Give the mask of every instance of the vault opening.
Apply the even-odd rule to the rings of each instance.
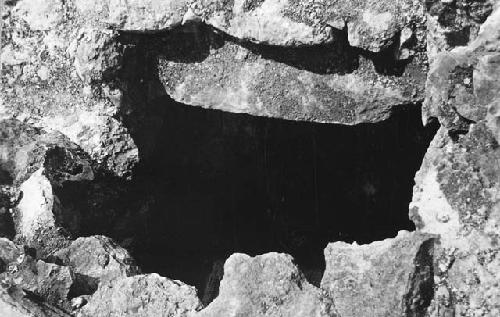
[[[221,263],[232,253],[241,252],[253,255],[274,251],[291,254],[310,282],[318,285],[325,265],[323,251],[328,242],[339,241],[366,243],[395,236],[399,230],[414,230],[414,226],[408,217],[408,205],[412,197],[413,178],[420,165],[429,143],[438,128],[434,123],[426,127],[422,126],[419,106],[402,106],[385,122],[352,126],[289,121],[209,110],[177,103],[167,96],[155,99],[156,106],[161,106],[163,113],[152,152],[135,171],[135,185],[143,194],[142,212],[134,219],[135,237],[131,250],[144,272],[155,272],[196,286],[205,302],[209,302],[216,294],[221,273]]]

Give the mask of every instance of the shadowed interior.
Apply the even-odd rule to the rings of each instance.
[[[236,251],[254,255],[272,251],[290,253],[311,282],[318,284],[325,266],[323,251],[328,242],[339,241],[366,243],[395,236],[398,230],[414,230],[408,216],[408,205],[411,200],[414,174],[418,169],[430,141],[437,129],[436,123],[423,127],[420,118],[420,106],[403,106],[388,120],[382,123],[351,126],[298,122],[228,113],[182,105],[165,96],[155,101],[165,109],[153,154],[144,161],[136,172],[135,183],[148,193],[148,206],[133,248],[133,254],[145,272],[153,272],[197,286],[201,293],[206,292],[206,282],[214,263],[219,263]]]

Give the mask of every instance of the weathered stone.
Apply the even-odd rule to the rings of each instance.
[[[413,200],[410,206],[411,217],[421,231],[441,235],[441,246],[437,251],[437,280],[439,285],[450,290],[452,307],[457,313],[468,314],[481,310],[485,311],[487,316],[494,316],[499,312],[498,299],[500,295],[497,285],[500,275],[499,267],[495,260],[500,252],[495,242],[498,238],[499,218],[498,188],[500,181],[500,169],[498,144],[486,127],[483,120],[470,127],[468,134],[460,137],[456,142],[452,141],[447,130],[442,128],[428,150],[421,169],[417,174]],[[439,311],[451,305],[436,297],[435,310]]]
[[[448,1],[433,0],[426,1],[427,21],[427,38],[429,58],[432,59],[440,52],[446,51],[458,46],[465,46],[477,36],[481,25],[491,13],[495,1],[483,0],[464,0]]]
[[[467,130],[467,126],[470,121],[476,122],[485,119],[488,109],[497,96],[500,85],[500,80],[497,74],[500,67],[500,50],[498,46],[500,35],[500,13],[497,9],[482,27],[478,37],[469,46],[457,48],[449,52],[444,52],[436,57],[429,74],[427,84],[427,97],[424,108],[424,117],[439,117],[440,121],[448,130],[457,131]]]
[[[165,94],[185,104],[285,119],[350,124],[385,121],[400,105],[420,104],[425,94],[424,119],[438,118],[442,126],[431,145],[417,177],[410,215],[421,232],[368,246],[330,245],[328,270],[322,285],[331,298],[307,283],[287,256],[269,255],[251,258],[237,254],[229,259],[219,297],[199,315],[292,316],[334,315],[333,300],[344,317],[359,309],[358,316],[423,315],[428,299],[423,292],[430,287],[429,242],[423,233],[439,234],[440,241],[435,250],[435,295],[426,315],[500,316],[500,252],[498,245],[500,226],[499,188],[500,180],[500,76],[500,3],[493,0],[383,0],[353,1],[265,0],[225,1],[20,0],[7,2],[1,15],[3,23],[0,87],[0,119],[14,118],[25,123],[0,122],[0,223],[14,219],[18,240],[38,249],[38,258],[56,253],[76,273],[76,293],[90,293],[100,286],[94,309],[103,308],[98,313],[109,313],[109,302],[118,297],[121,304],[111,307],[120,313],[159,315],[179,303],[189,303],[178,315],[195,311],[198,303],[193,290],[157,276],[126,278],[136,271],[127,252],[101,237],[81,238],[69,246],[68,233],[77,233],[83,209],[91,220],[103,195],[127,193],[114,188],[115,181],[93,187],[86,205],[70,202],[81,187],[75,185],[93,180],[92,157],[104,174],[129,179],[137,162],[154,149],[160,112],[150,105]],[[64,316],[56,308],[39,306],[28,294],[40,291],[54,303],[67,297],[70,269],[42,262],[38,271],[35,256],[15,249],[10,242],[0,240],[0,256],[3,275],[27,291],[13,299],[10,293],[0,290],[0,316]],[[121,214],[103,202],[104,215],[116,213],[121,222],[134,218],[128,209]],[[367,252],[372,270],[362,272],[356,260]],[[355,276],[348,281],[360,286],[345,289],[339,272]],[[137,300],[135,292],[160,298],[152,303]],[[427,57],[433,62],[424,93]],[[13,236],[12,230],[0,224],[0,235]],[[180,296],[173,300],[164,296],[164,288]],[[125,298],[120,297],[120,285],[131,289]],[[69,182],[77,189],[61,194]],[[334,259],[353,266],[336,267]],[[371,284],[362,282],[378,272]],[[62,132],[44,132],[31,126]],[[48,272],[59,271],[54,281]],[[133,52],[140,52],[131,64]]]
[[[292,261],[292,257],[285,254],[269,253],[252,258],[244,254],[233,254],[226,262],[224,266],[224,276],[220,285],[219,296],[207,307],[199,313],[198,317],[219,316],[281,316],[285,317],[314,316],[336,316],[335,309],[331,300],[324,296],[321,290],[308,283],[305,278]]]
[[[476,315],[495,316],[500,313],[500,294],[498,286],[500,279],[500,250],[498,246],[500,222],[500,150],[498,140],[498,118],[497,105],[500,100],[499,88],[500,78],[498,71],[500,52],[500,11],[498,7],[481,27],[478,35],[468,46],[441,53],[434,60],[427,84],[428,92],[424,110],[424,118],[437,117],[443,125],[430,146],[415,180],[416,184],[410,210],[410,216],[420,231],[441,235],[441,245],[436,250],[436,282],[443,295],[436,294],[430,312],[430,316],[441,316],[441,312],[448,311],[456,315],[469,316]],[[481,7],[487,2],[478,2]]]
[[[335,42],[337,38],[333,29],[341,30],[347,28],[349,36],[349,43],[353,46],[376,52],[383,50],[399,40],[395,36],[402,31],[404,27],[416,26],[421,28],[423,11],[421,3],[417,1],[337,1],[331,2],[321,1],[255,0],[222,2],[210,0],[201,0],[192,5],[195,13],[202,17],[203,21],[239,39],[274,45],[287,46],[314,45]]]
[[[36,260],[32,254],[26,253],[24,249],[19,255],[15,261],[9,263],[6,271],[0,275],[0,279],[2,280],[2,284],[8,287],[12,286],[21,288],[23,291],[27,291],[31,293],[36,293],[38,290],[38,285],[37,269]]]
[[[16,261],[22,253],[20,249],[11,241],[5,238],[0,238],[0,273],[2,273],[6,271],[8,267],[9,264]]]
[[[0,316],[11,317],[70,317],[71,315],[56,307],[43,303],[39,303],[35,298],[31,298],[22,292],[19,288],[13,287],[7,289],[0,286]]]
[[[73,284],[73,275],[69,267],[61,266],[51,263],[46,263],[40,260],[36,264],[38,279],[38,284],[37,293],[44,298],[47,302],[55,305],[60,304],[68,300],[68,295]]]
[[[77,183],[92,180],[94,175],[89,158],[84,152],[58,132],[46,132],[15,120],[2,120],[0,124],[0,150],[4,154],[0,159],[1,168],[10,175],[12,184],[19,187],[20,197],[14,209],[14,219],[18,239],[22,239],[25,244],[38,248],[41,255],[47,255],[64,244],[66,239],[59,231],[61,223],[68,229],[78,227],[78,215],[68,215],[56,194],[56,190],[64,187],[68,183]]]
[[[125,30],[160,30],[169,29],[174,27],[180,25],[187,10],[188,1],[184,0],[169,0],[165,1],[151,0],[144,1],[140,0],[127,1],[119,0],[110,0],[109,5],[111,9],[108,21],[120,29]]]
[[[379,122],[388,118],[393,110],[399,106],[417,103],[423,99],[425,69],[420,58],[415,58],[410,65],[402,68],[403,76],[392,76],[399,66],[389,63],[385,66],[362,56],[342,42],[333,46],[290,49],[281,49],[248,45],[242,46],[223,36],[208,30],[198,30],[197,38],[188,34],[177,35],[176,39],[185,46],[172,46],[172,39],[166,38],[160,56],[159,72],[166,91],[176,101],[191,105],[231,112],[287,119],[331,123],[354,124],[365,122]],[[205,47],[203,43],[217,42],[216,47]],[[193,51],[192,46],[201,45],[198,50]],[[195,40],[203,36],[205,40]]]
[[[244,1],[232,1],[224,2],[209,0],[204,0],[194,4],[194,12],[202,17],[205,22],[239,39],[274,45],[288,46],[303,45],[311,45],[332,42],[334,39],[333,33],[330,26],[325,25],[319,26],[311,26],[302,21],[295,21],[293,16],[287,16],[286,12],[294,7],[287,1],[277,0],[253,1],[255,0]]]
[[[187,285],[179,281],[173,281],[155,274],[149,274],[145,275],[139,275],[131,277],[119,278],[108,284],[100,285],[98,290],[90,299],[80,312],[80,316],[97,317],[107,317],[136,316],[149,317],[163,316],[182,317],[193,316],[195,312],[201,308],[201,304],[196,294],[195,288]]]
[[[333,299],[339,315],[345,317],[354,316],[423,316],[433,296],[433,247],[435,236],[417,233],[401,232],[395,238],[364,245],[350,244],[339,242],[329,244],[325,250],[326,268],[321,284],[321,288],[327,291]]]
[[[16,119],[49,130],[56,130],[68,136],[70,140],[82,147],[103,168],[120,177],[130,177],[131,170],[138,161],[138,149],[123,122],[116,117],[120,107],[120,92],[115,88],[111,89],[106,83],[114,76],[119,69],[121,56],[114,32],[98,27],[80,27],[76,24],[67,24],[65,28],[55,28],[47,32],[43,36],[31,30],[14,18],[4,26],[4,34],[8,34],[7,39],[2,44],[2,57],[0,62],[4,65],[2,76],[3,83],[0,92],[2,99],[0,106],[0,119]]]
[[[49,303],[55,305],[64,305],[66,301],[71,287],[73,283],[73,278],[72,273],[69,268],[46,262],[40,260],[36,261],[34,251],[27,248],[18,247],[6,239],[0,240],[0,261],[5,264],[4,270],[0,270],[0,278],[1,282],[4,287],[18,287],[25,291],[30,292],[39,296]]]
[[[76,11],[86,22],[93,22],[96,24],[105,24],[110,25],[114,28],[129,31],[140,31],[145,32],[171,29],[181,24],[187,11],[189,1],[183,0],[148,0],[144,1],[138,0],[127,1],[119,0],[107,0],[103,1],[89,0],[73,0]]]
[[[84,29],[79,32],[76,38],[72,48],[74,47],[75,68],[78,75],[84,82],[89,83],[93,81],[101,81],[115,77],[121,65],[121,57],[122,55],[120,46],[116,40],[117,34],[110,30],[88,29]]]
[[[134,275],[138,273],[138,269],[127,251],[116,244],[109,238],[102,236],[94,236],[85,238],[79,238],[72,242],[68,247],[57,252],[54,256],[72,269],[75,275],[74,293],[79,295],[84,294],[90,294],[95,291],[100,284],[109,282],[114,279]]]
[[[32,30],[48,30],[54,28],[64,20],[64,1],[60,0],[20,0],[17,5],[13,13],[26,21],[26,22]]]

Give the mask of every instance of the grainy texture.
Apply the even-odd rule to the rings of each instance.
[[[252,316],[309,317],[337,316],[333,302],[319,289],[308,283],[303,275],[293,263],[291,256],[277,253],[269,253],[253,258],[244,254],[233,254],[224,265],[224,276],[221,282],[219,295],[212,303],[199,313],[198,317],[226,316],[230,317],[243,316]]]
[[[194,316],[194,313],[201,308],[201,305],[194,288],[179,281],[173,281],[155,274],[149,274],[117,279],[108,284],[101,285],[95,294],[89,299],[89,303],[82,309],[80,316],[97,317],[130,317],[134,316],[151,317],[161,316],[182,317]]]
[[[377,0],[336,1],[268,0],[188,0],[184,1],[136,0],[22,0],[5,2],[1,16],[3,27],[0,43],[0,235],[0,249],[0,315],[11,316],[337,316],[500,316],[500,70],[500,3],[496,0]],[[424,122],[438,121],[441,125],[417,174],[409,213],[418,231],[368,245],[330,244],[325,251],[327,268],[320,287],[309,284],[288,254],[270,253],[253,257],[235,253],[226,261],[220,289],[216,292],[218,277],[211,281],[207,303],[218,293],[214,301],[202,310],[194,288],[154,274],[142,275],[129,252],[109,238],[92,234],[114,233],[124,246],[137,244],[136,236],[126,230],[135,225],[136,217],[147,217],[147,206],[155,201],[150,196],[137,200],[130,192],[148,190],[130,182],[155,150],[163,122],[162,98],[170,98],[188,105],[283,119],[352,125],[385,122],[398,108],[422,106]]]
[[[498,110],[500,77],[499,69],[500,55],[500,10],[496,9],[481,27],[478,35],[468,46],[456,48],[449,52],[442,52],[436,56],[427,81],[427,97],[424,108],[424,118],[437,117],[443,125],[429,148],[420,170],[417,174],[413,198],[410,208],[410,215],[420,231],[439,234],[441,238],[441,245],[436,251],[436,272],[437,290],[435,299],[430,311],[430,316],[446,316],[453,314],[460,316],[495,316],[500,314],[500,295],[498,284],[500,277],[500,250],[498,246],[500,205],[499,197],[500,181],[499,114]]]
[[[76,239],[66,248],[60,250],[53,256],[72,268],[75,274],[75,281],[74,292],[79,295],[84,294],[90,294],[95,291],[101,283],[107,283],[117,278],[130,276],[138,273],[138,269],[133,260],[126,250],[118,246],[109,238],[102,236],[91,236],[93,237],[80,238]]]
[[[330,243],[325,250],[326,268],[321,284],[321,288],[327,291],[332,297],[340,316],[424,316],[428,305],[433,296],[433,250],[436,237],[429,235],[401,231],[396,238],[380,241],[365,245],[352,245],[342,242]]]

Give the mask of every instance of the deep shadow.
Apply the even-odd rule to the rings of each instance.
[[[410,57],[406,59],[399,59],[398,57],[400,49],[413,47],[417,45],[415,36],[413,34],[412,38],[401,46],[400,39],[401,32],[397,32],[394,36],[392,42],[389,46],[377,53],[359,49],[355,49],[357,53],[373,63],[376,73],[387,76],[403,76],[407,67],[412,61],[414,57]]]
[[[408,205],[411,199],[414,174],[418,169],[430,141],[437,130],[437,123],[422,127],[419,106],[401,106],[389,120],[381,123],[350,126],[289,121],[209,110],[177,103],[166,95],[158,76],[158,58],[187,63],[201,62],[209,56],[211,50],[221,47],[228,41],[237,41],[228,35],[202,24],[184,26],[172,31],[146,35],[122,33],[119,40],[126,46],[119,84],[124,93],[121,115],[140,151],[141,164],[134,172],[134,181],[129,184],[95,186],[93,195],[108,197],[91,217],[85,232],[107,234],[131,250],[144,272],[153,272],[197,286],[202,298],[208,280],[220,279],[220,263],[235,251],[254,255],[272,251],[290,253],[311,282],[318,284],[325,266],[323,250],[327,243],[335,241],[366,243],[395,236],[398,230],[415,228],[408,218]],[[395,62],[394,46],[379,54],[371,54],[349,47],[346,38],[334,45],[288,48],[237,42],[261,56],[316,73],[350,73],[358,67],[359,57],[371,60],[378,72],[397,76],[403,73],[406,61]]]
[[[188,24],[166,32],[160,32],[146,35],[121,31],[119,41],[125,45],[134,45],[142,50],[144,55],[155,55],[165,60],[174,61],[178,63],[192,63],[201,62],[209,56],[211,50],[220,48],[229,42],[235,43],[246,48],[255,54],[263,58],[286,64],[295,68],[321,74],[330,74],[335,73],[340,74],[351,73],[359,67],[359,57],[362,53],[349,45],[346,30],[339,30],[334,33],[336,39],[333,43],[308,46],[287,47],[264,44],[258,44],[241,40],[205,24]]]
[[[272,251],[285,252],[294,256],[298,264],[309,276],[311,281],[317,283],[324,268],[323,250],[328,242],[339,241],[366,243],[395,236],[398,230],[414,230],[408,216],[408,205],[411,199],[414,174],[418,169],[430,141],[437,129],[437,122],[423,128],[420,118],[420,106],[401,107],[387,122],[351,126],[297,122],[235,114],[186,106],[165,97],[155,100],[164,107],[163,123],[156,137],[156,146],[152,156],[144,161],[136,172],[136,184],[149,195],[148,209],[137,223],[144,230],[137,234],[134,255],[144,270],[184,281],[203,290],[205,282],[214,262],[226,258],[235,251],[254,255]]]
[[[334,32],[335,41],[331,43],[308,46],[284,47],[280,46],[263,44],[258,44],[242,41],[228,35],[225,35],[227,39],[240,45],[246,48],[265,59],[274,61],[286,64],[295,68],[319,74],[337,74],[341,75],[354,72],[359,66],[359,59],[362,54],[361,50],[351,47],[348,41],[347,29],[331,31]]]
[[[351,73],[358,69],[360,64],[360,58],[364,58],[372,62],[377,73],[389,76],[402,76],[411,59],[399,60],[397,54],[399,47],[399,33],[395,35],[391,45],[380,52],[376,53],[350,46],[347,33],[347,26],[343,30],[333,29],[332,33],[335,39],[330,43],[313,45],[293,46],[289,47],[250,42],[236,38],[222,31],[202,23],[190,23],[165,32],[142,34],[121,31],[119,39],[120,44],[137,46],[141,50],[143,55],[181,63],[195,63],[204,61],[210,54],[211,50],[220,48],[228,42],[234,43],[247,49],[256,55],[268,60],[272,60],[299,69],[319,74],[344,74]],[[416,39],[414,38],[404,45],[410,47],[416,45]]]
[[[215,50],[222,47],[228,42],[236,43],[263,58],[286,64],[292,67],[320,74],[344,74],[353,72],[359,68],[361,59],[370,61],[374,66],[376,72],[389,76],[402,76],[411,59],[401,61],[396,59],[399,43],[395,40],[393,45],[379,53],[371,53],[358,48],[354,48],[349,45],[347,37],[347,29],[334,31],[337,39],[334,43],[321,45],[296,47],[284,47],[246,42],[233,37],[210,26],[203,24],[187,24],[166,32],[143,34],[128,32],[120,32],[118,40],[124,47],[122,64],[118,82],[109,78],[107,84],[112,87],[117,86],[123,93],[123,101],[120,106],[120,113],[121,119],[127,127],[140,151],[141,159],[148,157],[155,144],[154,136],[160,128],[164,109],[163,105],[152,102],[156,98],[166,95],[164,84],[159,77],[158,63],[160,59],[182,63],[201,63]]]

